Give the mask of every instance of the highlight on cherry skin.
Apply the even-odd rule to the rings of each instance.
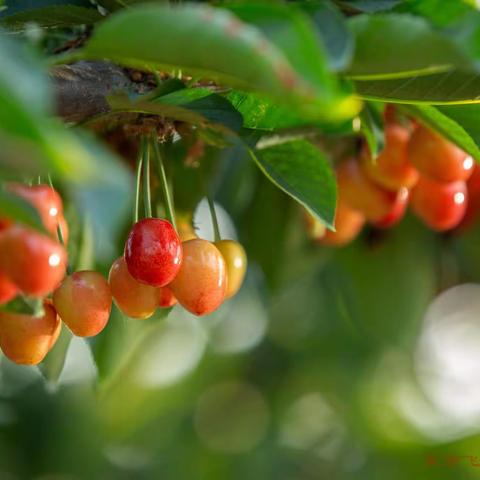
[[[5,356],[15,363],[23,365],[37,365],[42,361],[54,345],[58,338],[61,328],[61,322],[55,310],[52,305],[46,302],[44,305],[44,314],[38,317],[31,314],[26,314],[4,311],[0,311],[0,347]]]
[[[240,289],[244,279],[247,267],[247,258],[245,250],[241,244],[233,240],[221,240],[214,243],[214,244],[222,255],[225,261],[227,281],[227,287],[225,295],[225,299],[228,299],[234,296]]]
[[[138,319],[146,319],[152,316],[159,305],[159,288],[144,284],[139,282],[132,276],[128,270],[125,258],[122,256],[115,260],[111,267],[109,274],[109,283],[114,302],[122,313],[131,318]]]
[[[104,329],[109,319],[112,305],[112,296],[108,282],[100,273],[93,271],[78,271],[65,278],[61,285],[53,292],[53,304],[59,315],[62,320],[76,336],[85,337],[95,336]]]
[[[182,246],[181,241],[173,226],[168,220],[157,218],[146,218],[134,224],[127,238],[124,255],[129,272],[138,282],[157,287],[163,287],[170,283],[176,276],[180,268],[182,260]]]

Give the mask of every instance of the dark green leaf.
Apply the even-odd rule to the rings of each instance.
[[[471,105],[462,105],[442,106],[436,107],[440,112],[453,120],[457,123],[467,132],[480,149],[480,104]]]
[[[455,104],[479,102],[480,78],[479,74],[472,72],[465,72],[453,70],[448,72],[422,76],[414,76],[409,78],[355,81],[355,90],[362,98],[397,103],[430,104]]]
[[[289,63],[281,50],[273,44],[255,27],[241,22],[229,12],[204,5],[189,4],[173,8],[160,5],[147,5],[119,12],[101,24],[96,30],[82,54],[88,58],[105,58],[129,66],[151,70],[168,70],[179,69],[192,75],[213,79],[224,85],[262,92],[296,108],[313,118],[324,116],[335,118],[351,117],[358,110],[359,104],[353,96],[337,95],[334,89],[335,82],[325,71],[320,61],[308,59],[304,52],[294,64],[303,66],[297,73]],[[313,53],[310,43],[305,47],[307,52]]]
[[[383,123],[381,115],[375,108],[368,104],[366,104],[360,115],[361,125],[361,131],[367,142],[371,154],[373,158],[377,157],[379,152],[384,148],[384,138]]]
[[[339,4],[349,10],[360,12],[373,13],[381,11],[389,10],[393,8],[403,0],[340,0]]]
[[[333,228],[336,204],[336,181],[329,163],[322,152],[312,144],[304,140],[297,140],[255,150],[252,154],[259,167],[271,181],[310,211],[328,226]]]
[[[353,52],[354,43],[351,32],[347,26],[345,18],[334,4],[327,0],[301,2],[301,7],[310,15],[320,35],[328,59],[328,63],[331,69],[338,70],[345,68],[350,62]]]
[[[374,15],[376,16],[362,15],[356,16],[350,19],[349,24],[355,35],[355,50],[352,63],[347,73],[352,78],[365,80],[410,77],[420,74],[436,73],[448,70],[454,67],[464,68],[471,67],[472,63],[455,43],[431,28],[426,20],[415,16],[398,14]]]
[[[480,151],[479,147],[463,127],[453,119],[441,112],[436,107],[425,105],[410,105],[401,107],[402,109],[428,126],[437,131],[443,136],[447,138],[460,147],[478,161],[480,161]]]

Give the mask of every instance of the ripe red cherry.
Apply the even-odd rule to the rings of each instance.
[[[0,305],[6,304],[15,297],[18,293],[18,289],[16,285],[10,281],[6,275],[0,271]]]
[[[0,268],[5,274],[24,294],[34,296],[45,296],[57,287],[65,275],[67,260],[67,255],[63,246],[49,237],[29,228],[19,225],[14,225],[0,233]]]
[[[467,190],[465,182],[459,181],[448,183],[441,183],[425,177],[420,177],[419,181],[411,193],[411,204],[412,208],[418,217],[427,225],[432,229],[438,231],[443,231],[451,229],[457,226],[465,214],[467,203]]]
[[[167,308],[172,307],[177,304],[177,300],[173,294],[173,293],[169,287],[159,287],[158,290],[158,306],[162,308]]]
[[[180,304],[186,309],[192,313],[199,316],[214,312],[221,304],[225,297],[227,282],[225,261],[219,250],[211,243],[202,239],[194,239],[183,242],[184,257],[180,271],[169,287]]]
[[[180,268],[182,260],[182,245],[179,237],[172,225],[169,221],[157,218],[146,218],[136,223],[132,228],[127,239],[124,256],[130,274],[138,281],[153,286],[161,287],[170,283],[176,276]]]
[[[145,319],[150,317],[155,311],[159,305],[159,288],[153,287],[139,282],[132,277],[128,270],[124,257],[122,256],[113,263],[109,273],[109,282],[113,298],[120,311],[129,317],[137,319]]]
[[[358,211],[364,215],[367,220],[373,223],[382,222],[385,218],[391,214],[392,210],[398,202],[398,192],[393,192],[382,188],[371,181],[364,173],[356,160],[351,159],[340,164],[337,170],[337,176],[339,195],[344,203],[351,208]]]
[[[365,223],[365,217],[359,212],[352,209],[340,200],[338,201],[335,219],[335,232],[328,230],[325,231],[324,235],[318,238],[319,243],[330,246],[343,246],[353,241],[358,235],[362,229]]]
[[[46,230],[56,237],[57,233],[57,227],[60,225],[65,229],[63,214],[63,203],[61,198],[57,191],[48,185],[43,184],[30,186],[19,183],[10,183],[7,188],[12,192],[26,200],[34,206],[39,213]],[[68,238],[68,232],[62,232],[66,243],[66,238]]]
[[[445,183],[468,179],[473,171],[474,161],[469,155],[452,143],[442,137],[437,133],[423,126],[419,126],[413,133],[410,139],[408,147],[409,158],[411,162],[423,176],[428,177],[434,180]]]
[[[467,180],[468,201],[465,215],[459,227],[460,229],[464,230],[469,228],[477,219],[480,212],[480,167],[476,163],[471,177]]]
[[[369,151],[365,149],[362,156],[362,165],[364,170],[369,178],[382,187],[391,190],[396,191],[403,187],[412,188],[418,180],[418,173],[408,159],[408,143],[410,136],[409,130],[396,122],[385,126],[385,147],[374,161],[371,157]]]
[[[41,362],[53,346],[58,338],[61,328],[61,323],[54,308],[50,304],[44,303],[44,315],[39,317],[27,314],[15,313],[6,311],[0,312],[0,346],[4,354],[12,361],[19,364],[28,365],[35,365]]]
[[[408,205],[409,197],[409,191],[406,187],[401,187],[396,193],[396,197],[395,202],[392,207],[389,213],[382,219],[374,224],[378,228],[387,229],[385,228],[390,228],[397,224],[403,217],[406,211]]]
[[[67,277],[55,291],[53,295],[53,303],[60,317],[73,333],[80,337],[86,337],[95,336],[103,330],[109,320],[112,303],[112,296],[109,285],[105,278],[100,273],[93,271],[78,271]]]

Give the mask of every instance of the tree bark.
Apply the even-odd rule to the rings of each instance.
[[[67,122],[81,122],[102,114],[108,113],[110,109],[107,99],[109,95],[118,92],[130,94],[139,94],[148,92],[152,87],[142,74],[138,74],[138,79],[133,80],[126,70],[109,62],[99,61],[83,61],[68,65],[54,66],[50,73],[54,86],[56,106],[56,113]]]

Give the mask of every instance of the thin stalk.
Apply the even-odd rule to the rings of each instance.
[[[151,196],[150,179],[150,149],[147,141],[144,139],[144,149],[143,172],[143,188],[144,198],[145,218],[152,218]]]
[[[136,171],[136,189],[134,209],[133,215],[134,223],[137,223],[139,219],[140,195],[141,183],[141,176],[143,160],[143,140],[142,140],[137,160]]]
[[[166,214],[167,218],[172,224],[175,229],[176,227],[174,211],[172,199],[170,193],[162,155],[157,140],[152,140],[155,155],[157,162],[158,172],[160,181],[162,188],[164,198]]]
[[[214,241],[217,242],[221,240],[221,237],[219,227],[218,220],[215,208],[215,205],[212,199],[208,194],[207,196],[207,200],[210,212],[213,227],[214,233]]]

